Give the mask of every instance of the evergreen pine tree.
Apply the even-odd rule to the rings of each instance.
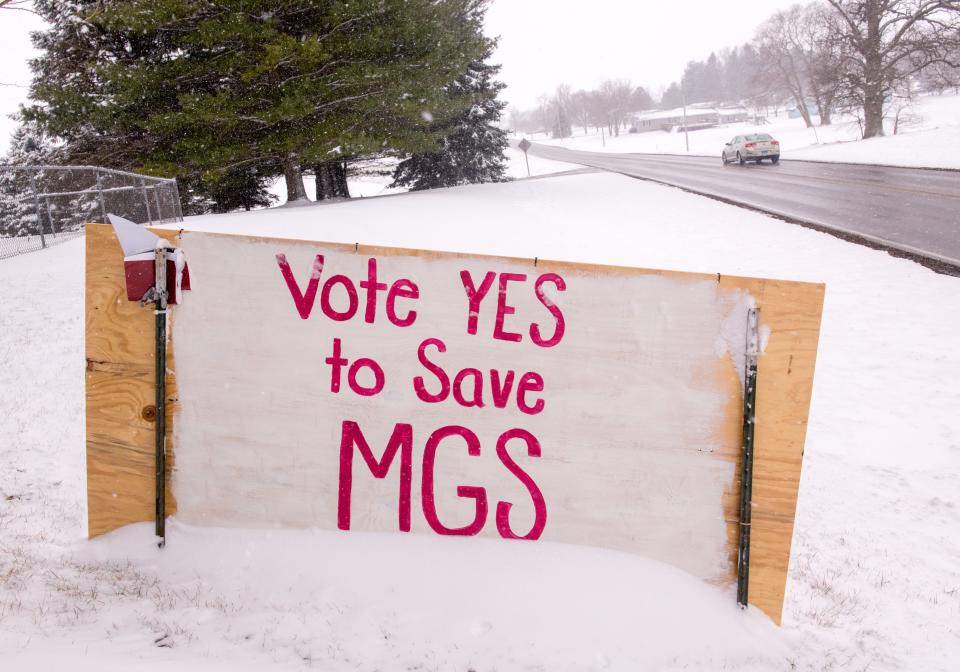
[[[156,140],[115,113],[118,91],[108,74],[133,62],[145,62],[162,57],[167,50],[169,41],[159,34],[125,29],[114,23],[105,22],[100,0],[35,0],[34,9],[47,23],[48,29],[32,33],[33,44],[42,54],[30,62],[33,75],[30,98],[39,103],[24,110],[24,118],[37,124],[60,142],[63,163],[89,164],[126,170],[142,168],[142,157],[150,152]],[[128,102],[130,114],[135,114],[148,107],[159,111],[170,108],[175,99],[169,87],[141,91],[139,100]]]
[[[505,85],[494,79],[501,67],[485,62],[493,50],[490,43],[483,59],[472,62],[465,73],[447,88],[447,94],[452,100],[470,102],[461,113],[449,120],[436,123],[435,128],[444,135],[435,151],[414,154],[399,164],[395,170],[393,186],[406,186],[413,190],[419,190],[475,183],[506,181],[504,151],[508,144],[505,132],[498,124],[506,104],[496,98]]]
[[[254,164],[218,174],[217,181],[202,184],[199,189],[205,192],[211,203],[210,209],[216,213],[223,213],[241,209],[247,211],[270,206],[278,199],[268,191],[273,181],[272,171],[261,172]]]
[[[442,119],[461,111],[443,94],[444,86],[483,52],[482,17],[487,0],[305,0],[295,3],[278,0],[223,0],[215,4],[177,0],[116,0],[107,4],[90,0],[38,0],[38,10],[53,22],[51,30],[36,40],[43,54],[36,62],[33,97],[42,103],[29,111],[74,149],[106,158],[98,163],[185,177],[213,185],[223,180],[212,175],[250,166],[272,166],[285,177],[290,201],[305,197],[301,169],[326,162],[339,148],[339,156],[362,156],[387,150],[418,151],[432,145],[437,136],[420,117],[425,109]]]
[[[49,162],[53,151],[42,132],[33,125],[21,123],[12,135],[9,152],[0,160],[0,164],[11,166],[5,169],[0,169],[0,236],[20,236],[37,234],[41,225],[46,226],[46,222],[38,217],[37,203],[34,199],[34,186],[42,183],[46,177],[42,170],[17,170],[16,168],[43,165]]]

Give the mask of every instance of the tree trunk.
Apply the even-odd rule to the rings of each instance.
[[[349,187],[347,181],[346,161],[338,160],[320,163],[313,166],[316,177],[316,200],[318,201],[336,198],[350,198]]]
[[[347,165],[346,161],[337,161],[335,164],[335,170],[337,190],[338,197],[343,198],[350,198],[349,186],[347,179]]]
[[[830,126],[832,122],[832,101],[828,94],[819,94],[814,97],[817,106],[820,126]]]
[[[864,138],[880,137],[884,135],[883,121],[883,95],[878,91],[872,91],[868,90],[864,102]]]
[[[304,200],[308,201],[303,181],[302,174],[299,163],[295,154],[291,154],[283,159],[282,163],[287,193],[287,201],[291,202]]]
[[[319,201],[330,199],[334,197],[334,185],[332,172],[329,163],[319,163],[314,166],[316,194],[316,200]]]
[[[884,135],[883,122],[883,104],[884,100],[883,67],[881,48],[880,21],[880,10],[873,4],[868,6],[866,43],[864,49],[864,79],[863,83],[864,119],[864,138],[870,138]]]
[[[832,102],[824,102],[819,106],[820,126],[830,126],[832,123]]]
[[[806,97],[804,89],[799,77],[795,71],[786,69],[785,66],[781,66],[781,70],[788,85],[795,102],[807,128],[813,128],[813,123],[806,105]],[[791,62],[791,68],[793,67]]]
[[[794,97],[796,105],[807,128],[812,128],[814,124],[813,123],[808,110],[802,90],[800,91],[794,91]]]

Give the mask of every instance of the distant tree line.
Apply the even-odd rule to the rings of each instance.
[[[818,0],[776,12],[759,27],[752,42],[711,55],[704,61],[689,61],[680,80],[667,86],[657,102],[634,100],[624,116],[651,108],[670,109],[696,103],[735,103],[757,108],[788,103],[794,105],[808,126],[813,126],[815,115],[821,125],[830,125],[836,110],[850,110],[859,116],[864,138],[884,135],[884,118],[891,117],[896,131],[903,100],[917,87],[936,91],[960,87],[960,0]],[[561,86],[554,96],[542,98],[536,110],[510,112],[511,127],[524,132],[548,131],[561,138],[566,128],[557,124],[563,108],[561,92],[570,88]]]
[[[307,198],[303,175],[315,176],[316,200],[349,197],[347,178],[353,164],[374,157],[392,156],[402,160],[395,182],[415,188],[503,180],[505,136],[498,124],[503,105],[495,99],[502,87],[495,79],[498,68],[488,63],[495,42],[482,34],[487,0],[223,0],[213,3],[196,0],[36,0],[34,7],[50,26],[32,37],[41,54],[32,63],[31,105],[21,111],[22,124],[53,147],[46,160],[97,165],[177,177],[187,213],[257,208],[272,202],[267,187],[282,176],[290,202]]]
[[[536,107],[525,111],[514,109],[510,111],[509,121],[511,128],[529,133],[546,132],[557,138],[570,137],[577,126],[586,134],[589,128],[604,129],[611,135],[619,135],[625,128],[630,113],[655,106],[653,99],[643,87],[636,86],[627,80],[606,80],[593,90],[573,90],[567,85],[560,85],[552,95],[541,96]]]

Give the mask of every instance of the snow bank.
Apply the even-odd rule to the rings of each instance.
[[[897,166],[960,169],[960,117],[955,126],[856,141],[837,142],[799,149],[789,153],[789,158],[820,161],[875,164]]]
[[[737,612],[731,594],[648,560],[595,549],[411,536],[196,529],[173,521],[166,551],[151,548],[150,525],[133,526],[91,543],[83,542],[82,409],[82,244],[78,242],[0,263],[4,300],[0,318],[0,408],[0,458],[0,547],[0,654],[11,669],[120,669],[214,669],[300,668],[312,665],[325,670],[417,669],[678,670],[953,670],[960,652],[960,421],[959,280],[835,238],[674,190],[614,175],[592,174],[456,189],[341,204],[190,219],[186,228],[364,243],[823,281],[828,287],[784,622],[778,630],[755,611]]]

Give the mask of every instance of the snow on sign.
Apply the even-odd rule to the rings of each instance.
[[[754,478],[751,600],[779,620],[823,296],[821,285],[523,260],[186,232],[178,240],[191,264],[192,296],[174,310],[170,355],[170,510],[181,522],[199,526],[295,527],[501,538],[516,543],[567,542],[647,555],[714,582],[734,581],[738,518],[738,460],[741,452],[744,361],[749,307],[759,307],[764,351],[760,357]],[[88,228],[88,456],[91,535],[150,517],[150,467],[130,468],[130,458],[147,438],[138,408],[130,408],[132,433],[109,395],[132,394],[117,378],[140,376],[150,357],[127,353],[145,309],[112,299],[122,288],[122,272],[107,268],[121,254],[110,231],[95,225]]]

